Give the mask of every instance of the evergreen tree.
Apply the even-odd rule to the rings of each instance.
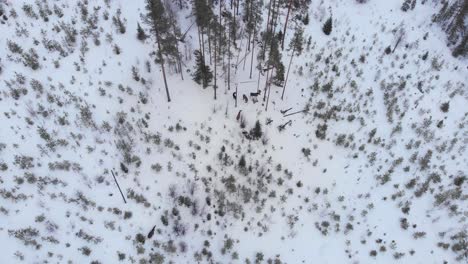
[[[204,39],[204,35],[209,28],[210,30],[210,24],[213,17],[214,17],[213,12],[210,5],[207,0],[193,0],[192,5],[193,13],[195,16],[195,18],[198,29],[199,38],[200,50],[202,53],[203,57],[205,57]]]
[[[282,85],[284,82],[285,67],[284,67],[283,63],[280,62],[275,68],[275,74],[273,77],[273,84],[277,85],[278,86],[282,86]]]
[[[165,48],[165,52],[169,59],[169,63],[175,65],[176,73],[179,72],[183,81],[183,77],[182,62],[181,55],[179,51],[178,42],[182,37],[182,32],[181,34],[180,28],[177,23],[176,16],[172,9],[169,1],[165,0],[166,8],[168,14],[169,22],[171,27],[170,31],[172,34],[166,39],[167,45],[163,45],[170,48]]]
[[[260,122],[257,120],[254,127],[250,132],[250,136],[254,139],[260,139],[263,134]]]
[[[213,19],[211,19],[210,28],[211,28],[210,33],[214,35],[212,37],[214,40],[214,78],[214,83],[213,87],[214,93],[214,99],[217,100],[217,87],[218,89],[217,80],[217,68],[218,64],[221,60],[222,51],[226,43],[226,41],[223,34],[224,30],[222,23],[222,17],[221,10],[223,4],[219,3],[219,16],[213,15]]]
[[[304,40],[303,33],[303,29],[299,27],[300,28],[297,28],[291,41],[289,45],[289,49],[292,50],[293,50],[293,56],[296,51],[298,56],[299,55],[302,53],[303,49],[303,44]]]
[[[237,22],[234,18],[235,16],[231,13],[229,12],[226,18],[227,18],[227,22],[229,27],[229,35],[231,43],[233,44],[236,49],[237,47],[235,42],[237,37],[238,31],[239,26]]]
[[[210,5],[209,5],[207,0],[193,0],[193,12],[195,16],[197,25],[201,28],[204,29],[209,27],[211,20],[214,17],[213,12]]]
[[[231,13],[227,11],[225,11],[222,15],[224,18],[226,27],[225,32],[226,36],[227,34],[227,43],[225,47],[225,54],[226,52],[228,57],[227,70],[227,85],[228,90],[230,90],[231,82],[231,58],[232,56],[231,45],[233,42],[233,40],[235,32],[235,25],[233,17]]]
[[[332,30],[332,19],[330,16],[330,19],[329,17],[323,26],[322,31],[323,29],[323,31],[326,35],[330,35]]]
[[[287,25],[289,20],[289,17],[291,10],[293,0],[288,0],[288,9],[286,17],[283,31],[284,31],[281,37],[281,45],[282,51],[284,48],[284,41],[287,29]]]
[[[240,168],[244,168],[246,167],[246,163],[245,156],[243,155],[241,155],[238,165]]]
[[[303,24],[306,25],[310,24],[309,23],[309,19],[310,21],[309,16],[309,14],[307,13],[303,20]]]
[[[283,83],[284,79],[284,66],[282,63],[281,58],[282,56],[279,50],[279,39],[276,37],[272,39],[272,43],[270,48],[268,61],[267,64],[269,67],[275,69],[275,74],[272,78],[274,84],[279,86]]]
[[[464,0],[457,0],[451,1],[443,0],[441,9],[438,13],[433,16],[433,21],[439,23],[447,35],[447,39],[449,44],[453,49],[452,55],[456,57],[460,55],[465,57],[468,53],[468,36],[466,28],[466,24],[468,11],[468,1]]]
[[[173,41],[176,39],[171,32],[170,29],[169,19],[167,17],[166,11],[164,6],[160,0],[146,0],[146,5],[147,15],[143,17],[143,21],[150,27],[150,31],[152,32],[156,39],[158,49],[157,54],[156,62],[161,65],[165,87],[168,102],[171,101],[168,87],[167,82],[164,64],[164,59],[163,55],[167,55],[164,53],[171,49],[170,45],[178,45]]]
[[[250,7],[248,9],[249,11],[245,16],[247,20],[246,28],[246,32],[251,36],[253,36],[248,38],[252,40],[251,62],[250,73],[249,78],[252,78],[253,62],[254,55],[255,51],[255,45],[257,41],[257,36],[261,25],[263,20],[262,13],[262,1],[248,0],[249,4]]]
[[[297,28],[291,41],[288,48],[292,49],[291,59],[290,60],[286,76],[286,79],[284,83],[281,99],[283,100],[286,86],[289,74],[289,73],[293,58],[295,55],[299,55],[302,53],[303,47],[303,29],[301,28]]]
[[[196,62],[196,67],[195,71],[193,75],[193,79],[196,83],[200,84],[205,88],[210,84],[213,78],[213,75],[209,66],[205,64],[202,53],[198,50],[197,49],[194,53]]]
[[[137,38],[142,41],[144,41],[147,37],[147,36],[143,29],[138,22],[137,27]]]

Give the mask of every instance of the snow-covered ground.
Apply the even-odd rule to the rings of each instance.
[[[184,58],[184,80],[169,67],[168,80],[172,101],[167,103],[160,67],[150,55],[156,47],[153,37],[140,42],[136,37],[137,25],[145,12],[144,1],[53,0],[35,1],[0,0],[0,77],[0,263],[389,263],[465,263],[468,257],[467,211],[468,77],[466,59],[452,57],[443,33],[430,19],[436,10],[432,3],[420,3],[410,12],[401,12],[401,1],[369,1],[364,4],[344,0],[313,1],[309,7],[310,21],[304,32],[305,39],[312,38],[301,55],[294,58],[284,100],[280,100],[282,87],[272,86],[268,111],[263,101],[245,103],[240,96],[257,90],[258,72],[249,80],[250,61],[232,70],[231,91],[227,90],[226,77],[218,68],[218,99],[214,100],[212,87],[204,89],[191,80],[193,52],[199,45],[196,27],[190,28],[186,42],[179,45]],[[179,11],[174,4],[182,32],[195,22],[188,8]],[[38,69],[25,66],[21,54],[30,54],[31,48],[38,54]],[[261,125],[263,138],[249,141],[243,133],[252,129],[258,119]],[[321,29],[331,11],[334,29],[329,37]],[[127,30],[119,33],[112,21],[119,14]],[[245,37],[234,54],[234,62],[245,54]],[[401,31],[405,35],[393,53],[386,54],[385,49],[394,46]],[[231,94],[237,85],[239,98],[237,108]],[[113,171],[126,199],[125,204],[111,172]],[[289,62],[290,51],[281,53],[285,66]],[[281,10],[278,27],[282,28],[286,10]],[[260,88],[265,86],[265,76],[260,76]],[[304,109],[308,111],[290,116],[286,115]],[[241,109],[245,125],[237,117]],[[133,66],[138,72],[138,79],[132,72]],[[154,236],[147,238],[154,225]],[[281,111],[291,108],[284,116]]]

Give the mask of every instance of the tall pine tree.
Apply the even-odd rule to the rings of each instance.
[[[193,14],[195,15],[196,22],[198,30],[199,38],[200,51],[201,51],[204,59],[205,56],[204,35],[205,35],[210,27],[211,19],[214,17],[213,12],[210,5],[207,0],[193,0],[192,5]]]
[[[281,98],[283,101],[286,86],[292,61],[294,56],[297,55],[297,56],[301,54],[303,49],[303,29],[299,27],[300,28],[297,28],[292,39],[290,43],[289,48],[292,49],[292,52],[286,76],[285,82],[284,82],[282,94]]]
[[[330,19],[329,17],[323,26],[322,31],[323,29],[323,31],[326,35],[330,35],[332,30],[332,17],[330,17]]]
[[[279,38],[275,37],[272,41],[271,47],[269,53],[268,64],[271,68],[275,70],[275,75],[273,75],[272,79],[274,84],[279,86],[283,84],[284,78],[284,66],[281,60],[282,56],[279,50]]]
[[[193,79],[196,83],[200,84],[205,88],[210,84],[213,78],[213,75],[209,66],[205,64],[204,60],[203,55],[198,49],[194,53],[195,57],[196,67],[195,71],[193,75]]]
[[[245,26],[246,32],[249,36],[249,48],[252,42],[251,58],[251,62],[249,78],[252,78],[253,62],[254,55],[255,51],[255,44],[258,42],[257,37],[259,30],[260,32],[260,27],[263,20],[262,13],[262,1],[248,0],[246,4],[247,9],[244,13],[244,21],[247,21]]]
[[[168,102],[171,101],[166,75],[164,64],[164,56],[172,49],[171,45],[177,44],[175,36],[171,33],[170,29],[171,29],[164,5],[162,4],[161,0],[146,0],[146,6],[147,14],[143,18],[143,22],[149,26],[151,32],[156,39],[157,49],[156,55],[157,54],[156,62],[161,65],[165,88]]]

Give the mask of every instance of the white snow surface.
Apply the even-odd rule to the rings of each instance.
[[[268,111],[262,101],[244,103],[240,98],[236,107],[231,93],[237,84],[239,95],[255,92],[257,85],[258,71],[249,79],[250,59],[232,70],[231,91],[227,91],[226,78],[218,68],[218,98],[214,101],[212,86],[204,89],[191,80],[193,50],[199,48],[196,26],[189,31],[187,42],[178,45],[184,56],[184,80],[168,66],[168,82],[173,102],[167,102],[159,64],[154,63],[155,42],[152,36],[143,42],[136,38],[137,22],[147,30],[139,15],[145,13],[144,1],[87,1],[88,17],[97,12],[97,27],[87,35],[77,0],[37,1],[63,9],[64,16],[49,15],[49,21],[28,17],[22,7],[29,3],[39,16],[38,6],[34,1],[2,0],[8,18],[0,26],[0,229],[1,263],[148,263],[157,253],[163,255],[165,263],[215,263],[255,263],[258,251],[264,255],[263,264],[269,260],[291,263],[467,263],[467,210],[468,76],[466,59],[452,57],[443,33],[430,19],[436,8],[432,3],[420,3],[410,12],[401,12],[401,1],[370,1],[365,4],[342,0],[312,1],[309,8],[310,22],[304,29],[305,40],[311,37],[311,46],[294,59],[283,101],[280,87],[272,86]],[[19,56],[9,51],[8,40],[16,43],[26,52],[33,47],[39,56],[40,69],[34,70],[23,65]],[[132,153],[139,161],[127,163],[128,173],[122,172],[120,163],[125,161],[118,141],[132,142]],[[64,30],[57,31],[61,22],[72,23],[78,33],[75,46],[66,47]],[[264,140],[249,140],[241,133],[251,129],[258,119],[262,125]],[[174,2],[182,32],[194,22],[189,9],[179,10]],[[111,21],[119,8],[127,29],[124,34],[119,34]],[[43,39],[56,40],[65,50],[67,57],[45,48]],[[384,54],[385,47],[395,45],[398,28],[404,28],[406,35],[393,54]],[[332,10],[333,30],[330,36],[323,35],[322,26]],[[219,216],[219,193],[225,196],[232,209]],[[258,193],[258,199],[243,201],[242,185]],[[244,176],[238,165],[241,154],[253,171]],[[234,50],[234,62],[245,53],[246,38],[239,41],[241,50]],[[318,125],[327,124],[325,140],[315,136]],[[300,111],[308,106],[310,111],[285,117],[280,110]],[[126,199],[124,203],[110,171],[115,173]],[[248,127],[242,129],[236,119],[240,109]],[[145,82],[133,80],[132,66],[137,68]],[[231,193],[225,185],[232,174],[236,191]],[[233,249],[222,250],[228,237],[234,240]],[[229,157],[225,164],[219,157],[222,146]],[[175,234],[174,225],[185,226],[185,234]],[[277,28],[282,28],[286,12],[282,9]],[[179,197],[190,197],[191,207],[183,205]],[[432,154],[428,166],[421,165],[429,150]],[[290,54],[286,49],[282,54],[285,66],[289,62]],[[147,240],[143,243],[137,242],[136,235],[141,233]],[[34,79],[42,84],[42,90],[30,85]],[[157,230],[151,239],[146,238],[153,225]],[[291,120],[291,124],[280,132],[277,127]],[[286,40],[290,39],[295,25],[291,23]],[[30,163],[22,167],[19,160],[32,158]],[[166,211],[169,223],[166,227],[161,220]],[[450,106],[446,113],[440,108],[447,101]],[[407,219],[408,229],[401,228],[402,219]],[[115,55],[113,45],[119,45],[121,53]],[[19,231],[28,229],[34,232],[21,236]],[[265,86],[265,76],[260,76],[260,88]],[[43,128],[51,139],[40,137]],[[100,45],[95,44],[93,35],[99,35]],[[332,82],[330,94],[323,87]],[[310,150],[310,156],[305,157],[303,150]],[[455,179],[466,179],[458,186]],[[154,170],[156,163],[162,167],[160,171]],[[86,120],[86,108],[92,116]],[[65,166],[61,169],[53,166],[58,163]],[[202,253],[205,247],[212,257]],[[106,21],[103,12],[110,13]],[[119,253],[126,255],[119,261]]]

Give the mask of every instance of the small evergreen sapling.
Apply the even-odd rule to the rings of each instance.
[[[138,40],[143,41],[147,38],[147,36],[143,29],[138,22],[137,27],[137,36]]]
[[[196,67],[195,71],[193,75],[193,79],[196,83],[200,84],[205,88],[210,84],[213,78],[213,74],[209,66],[204,63],[204,59],[202,53],[198,50],[197,49],[194,53],[196,62]]]
[[[250,136],[254,139],[259,139],[261,138],[263,134],[260,122],[257,120],[254,127],[250,132]]]
[[[308,25],[310,20],[309,15],[308,13],[307,13],[303,20],[303,23],[304,25]]]
[[[324,25],[322,29],[323,31],[326,35],[330,35],[332,30],[332,17],[331,17],[329,18],[328,18]]]

